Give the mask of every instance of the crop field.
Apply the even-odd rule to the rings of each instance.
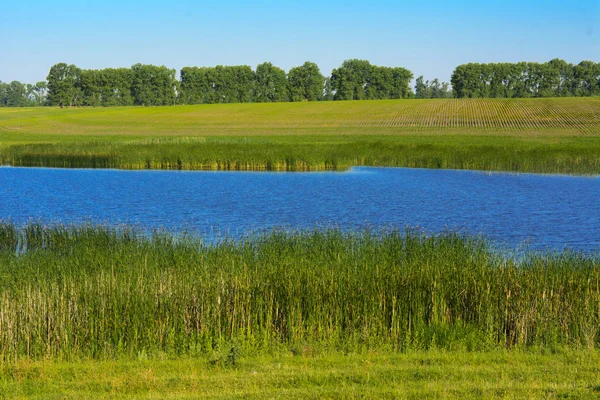
[[[275,134],[343,132],[344,128],[349,129],[348,133],[388,133],[442,131],[458,129],[465,131],[473,130],[478,133],[519,132],[540,132],[597,134],[600,123],[600,98],[561,98],[557,99],[453,99],[403,100],[248,104],[226,104],[162,107],[83,108],[77,109],[39,108],[0,110],[0,131],[3,135],[16,133],[40,135],[170,135],[187,136],[237,134]]]
[[[600,98],[561,98],[557,99],[442,99],[250,104],[226,104],[183,106],[60,109],[56,108],[0,109],[0,164],[18,166],[189,169],[272,170],[305,170],[344,169],[356,165],[470,169],[588,174],[600,174]]]

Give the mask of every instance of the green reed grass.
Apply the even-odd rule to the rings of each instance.
[[[362,351],[370,349],[403,350],[437,348],[476,350],[498,347],[563,346],[594,348],[600,343],[600,264],[598,258],[570,252],[545,255],[531,254],[517,261],[492,251],[486,241],[450,233],[429,237],[414,231],[345,233],[335,230],[288,233],[275,232],[209,245],[190,236],[174,237],[166,233],[142,234],[133,230],[93,226],[49,227],[37,223],[22,228],[0,223],[0,353],[5,359],[57,357],[66,359],[82,357],[107,358],[159,353],[168,355],[255,354],[282,348],[298,351],[307,345],[339,351]]]
[[[353,166],[383,166],[425,168],[439,168],[531,172],[591,174],[600,173],[600,142],[586,138],[551,141],[524,140],[502,137],[431,136],[427,137],[400,136],[382,137],[376,136],[324,137],[240,137],[192,139],[161,139],[130,141],[65,142],[67,143],[15,145],[0,151],[0,164],[19,166],[89,168],[216,170],[262,170],[287,171],[344,170]]]

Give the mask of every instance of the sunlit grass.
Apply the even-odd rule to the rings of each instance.
[[[188,399],[271,399],[275,398],[296,399],[347,399],[360,398],[377,399],[404,398],[411,399],[434,398],[438,399],[493,398],[511,399],[534,398],[597,398],[600,391],[600,353],[596,351],[559,350],[555,352],[533,351],[507,351],[475,352],[431,350],[401,354],[369,352],[353,354],[310,352],[308,348],[305,354],[278,353],[265,356],[240,358],[234,365],[216,364],[205,358],[141,358],[128,360],[62,362],[58,361],[20,361],[0,365],[0,395],[10,399],[53,398],[86,399],[94,398],[127,399],[167,398]]]
[[[600,98],[567,98],[562,99],[453,99],[257,104],[226,104],[166,107],[136,107],[71,109],[41,108],[0,110],[0,164],[30,166],[144,169],[315,170],[337,170],[359,165],[470,169],[587,174],[600,174]]]

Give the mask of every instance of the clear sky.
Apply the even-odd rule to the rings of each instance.
[[[405,67],[427,79],[439,78],[448,82],[455,65],[468,62],[489,62],[546,61],[558,57],[575,64],[583,60],[600,61],[600,0],[506,0],[502,1],[468,0],[395,1],[391,0],[293,0],[220,0],[208,2],[185,0],[93,0],[0,0],[0,80],[7,82],[14,80],[30,83],[45,79],[50,66],[59,62],[73,63],[82,68],[127,67],[139,62],[166,66],[179,70],[183,66],[251,65],[254,69],[260,62],[269,61],[286,70],[308,61],[316,62],[326,76],[345,59],[355,58],[366,59],[377,65]]]

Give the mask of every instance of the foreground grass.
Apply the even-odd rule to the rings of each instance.
[[[186,398],[225,399],[363,399],[480,398],[549,398],[597,398],[600,394],[600,353],[596,351],[559,351],[554,353],[513,351],[471,352],[432,350],[407,354],[387,353],[295,355],[285,354],[240,359],[235,365],[216,365],[204,359],[182,358],[172,360],[84,361],[73,363],[50,361],[23,361],[1,365],[0,370],[0,394],[3,398],[52,399],[60,398],[79,399],[97,398],[116,399]]]
[[[78,109],[0,109],[0,164],[26,166],[126,168],[268,170],[307,170],[344,169],[354,165],[468,169],[589,174],[600,173],[600,98],[568,98],[564,99],[488,99],[410,100],[302,103],[207,105],[145,108],[137,107]]]
[[[170,357],[191,356],[209,357],[219,363],[240,357],[284,351],[300,354],[308,347],[321,351],[362,352],[376,350],[399,352],[439,349],[478,351],[501,348],[540,348],[551,350],[561,347],[595,349],[600,342],[600,263],[597,257],[567,252],[546,255],[530,254],[515,260],[493,251],[484,241],[451,234],[428,237],[416,232],[344,233],[334,230],[294,233],[278,232],[210,246],[190,237],[178,238],[165,234],[142,236],[134,231],[87,226],[75,227],[44,227],[33,224],[20,230],[9,224],[0,224],[0,358],[7,360],[50,358],[55,359],[141,357],[163,354]]]

